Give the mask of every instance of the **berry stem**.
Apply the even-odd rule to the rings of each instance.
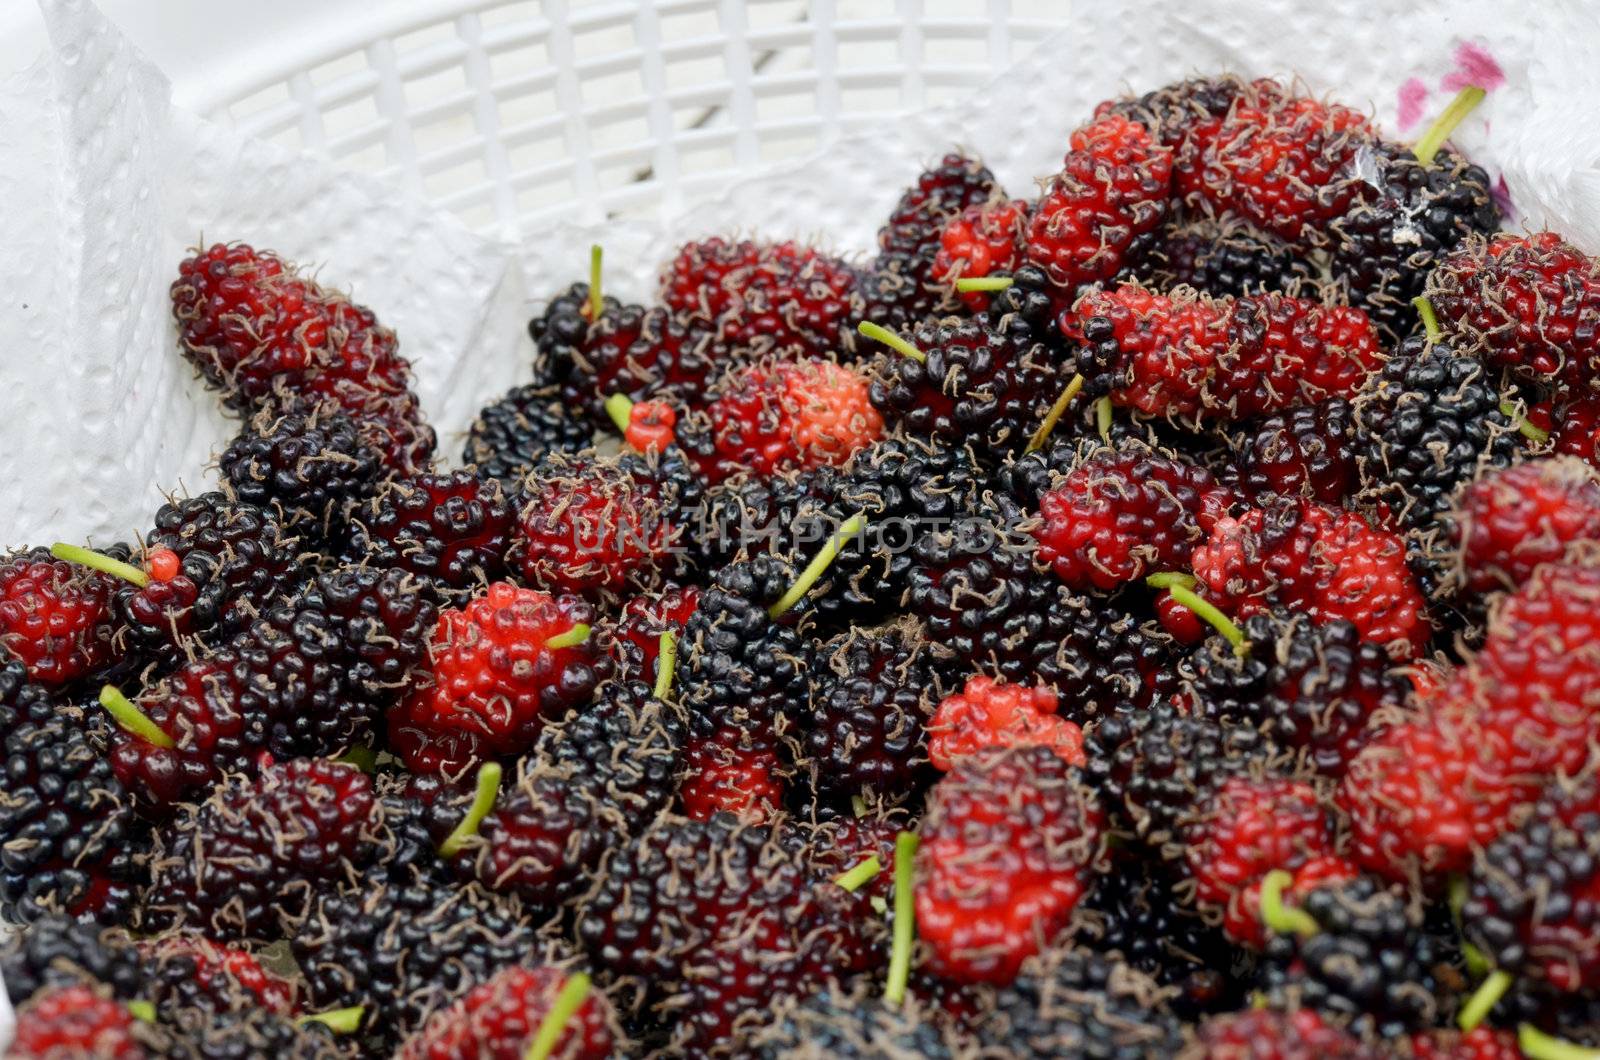
[[[1499,409],[1503,415],[1515,422],[1518,432],[1536,444],[1545,444],[1549,439],[1549,432],[1536,426],[1519,414],[1518,408],[1514,402],[1508,400],[1500,402]]]
[[[1518,1046],[1523,1056],[1529,1060],[1600,1060],[1600,1049],[1584,1047],[1549,1035],[1528,1024],[1521,1024],[1518,1030]]]
[[[1411,300],[1418,313],[1425,330],[1425,337],[1429,343],[1437,342],[1442,333],[1436,314],[1429,299],[1424,296],[1418,296]]]
[[[875,855],[871,855],[850,869],[836,877],[835,883],[848,892],[854,892],[878,875],[882,867],[879,858]]]
[[[590,250],[589,287],[589,306],[591,323],[599,321],[604,307],[601,284],[603,257],[603,250],[600,244],[592,244]]]
[[[1168,583],[1163,574],[1150,575],[1145,582],[1155,588],[1165,588],[1173,600],[1192,611],[1230,642],[1238,654],[1248,653],[1249,647],[1241,628],[1213,604],[1199,596],[1192,588],[1174,582]],[[1159,578],[1164,580],[1159,584],[1151,580]]]
[[[660,636],[658,651],[657,672],[652,694],[656,699],[665,699],[670,692],[674,675],[677,656],[677,639],[673,630],[664,630]]]
[[[962,293],[998,291],[1004,290],[1011,286],[1014,281],[1012,277],[973,277],[958,279],[955,283],[955,288]]]
[[[1415,145],[1413,152],[1419,163],[1425,166],[1430,164],[1447,138],[1467,115],[1485,98],[1486,92],[1482,87],[1469,85],[1461,89],[1451,102],[1429,127]]]
[[[547,1060],[559,1042],[569,1023],[589,994],[591,984],[590,975],[580,972],[569,977],[559,991],[552,1006],[541,1021],[532,1041],[523,1055],[523,1060]]]
[[[858,324],[857,332],[866,337],[884,343],[903,355],[921,362],[926,362],[926,355],[911,343],[877,324],[867,321],[863,321]]]
[[[1460,1029],[1464,1032],[1470,1032],[1480,1025],[1494,1007],[1512,985],[1514,978],[1509,972],[1498,970],[1493,972],[1484,980],[1459,1011],[1457,1022]]]
[[[133,1000],[126,1002],[125,1008],[134,1019],[147,1023],[155,1023],[157,1019],[157,1012],[154,1004],[147,1000]]]
[[[1109,396],[1103,396],[1095,402],[1096,427],[1097,432],[1103,441],[1109,443],[1110,428],[1112,423],[1113,407]]]
[[[884,997],[888,1004],[898,1006],[905,1002],[915,930],[915,917],[913,883],[915,858],[919,843],[918,836],[913,832],[901,831],[896,838],[894,885],[894,922],[891,959]]]
[[[858,818],[866,815],[868,811],[868,806],[865,799],[859,795],[851,795],[851,803],[853,816]]]
[[[439,846],[438,853],[443,858],[451,858],[460,852],[469,838],[477,835],[481,823],[494,806],[502,779],[502,768],[497,762],[487,762],[480,767],[477,776],[475,797],[465,816]]]
[[[823,546],[802,571],[797,579],[776,603],[771,605],[768,610],[769,617],[777,619],[799,602],[821,577],[850,539],[862,533],[866,525],[863,513],[856,513],[843,523],[833,537]]]
[[[545,647],[551,649],[562,649],[576,646],[587,641],[591,633],[590,625],[583,623],[578,623],[568,630],[550,638],[545,643]]]
[[[138,567],[115,559],[93,550],[65,543],[57,542],[51,546],[50,551],[55,558],[91,568],[127,581],[140,588],[146,587],[150,580],[148,573]]]
[[[1074,375],[1047,414],[1040,426],[1027,445],[1025,452],[1034,452],[1042,447],[1066,411],[1071,402],[1083,388],[1084,378],[1081,373]]]
[[[1458,874],[1451,877],[1448,886],[1448,904],[1458,936],[1462,935],[1462,913],[1468,894],[1467,880]],[[1462,938],[1461,949],[1468,973],[1475,979],[1480,979],[1489,974],[1491,966],[1487,958],[1476,946]]]
[[[99,695],[99,702],[112,716],[121,728],[151,744],[164,748],[173,748],[176,741],[145,715],[116,687],[108,684],[103,687]]]
[[[609,417],[620,432],[626,433],[630,424],[632,410],[634,403],[626,394],[614,394],[607,397],[604,402],[604,409]]]
[[[1150,587],[1158,589],[1170,588],[1176,586],[1193,590],[1198,584],[1198,579],[1189,573],[1175,572],[1161,572],[1150,575],[1146,578],[1146,582]]]
[[[352,1034],[358,1030],[365,1011],[363,1006],[351,1006],[303,1016],[296,1021],[302,1025],[314,1022],[323,1024],[336,1034]]]
[[[1271,930],[1280,934],[1295,934],[1308,938],[1319,933],[1320,928],[1315,919],[1303,909],[1285,905],[1283,901],[1283,893],[1293,881],[1292,875],[1285,870],[1277,869],[1269,872],[1262,880],[1260,888],[1259,905],[1262,922]]]

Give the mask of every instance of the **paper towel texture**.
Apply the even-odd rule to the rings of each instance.
[[[1464,80],[1496,81],[1487,101],[1457,132],[1454,140],[1504,182],[1516,226],[1554,226],[1591,251],[1600,250],[1600,126],[1589,114],[1600,95],[1600,69],[1592,61],[1597,25],[1578,0],[1541,5],[1537,23],[1493,1],[1334,3],[1314,9],[1293,0],[1071,5],[1072,26],[968,101],[850,136],[808,162],[762,171],[680,216],[608,227],[563,224],[516,248],[479,237],[392,185],[251,141],[169,106],[167,83],[86,0],[43,0],[55,53],[48,64],[2,86],[0,106],[7,130],[44,128],[44,136],[6,140],[0,186],[10,204],[5,252],[21,302],[0,323],[10,373],[0,423],[4,460],[0,510],[7,545],[87,538],[101,544],[137,534],[166,490],[205,488],[209,460],[234,430],[177,354],[165,292],[184,248],[200,239],[244,239],[310,263],[395,328],[417,369],[417,387],[449,457],[480,404],[526,377],[529,347],[521,326],[534,301],[581,275],[586,245],[606,244],[609,285],[621,295],[648,296],[659,263],[685,238],[715,230],[814,238],[843,253],[867,254],[880,218],[921,164],[956,143],[981,153],[1016,195],[1057,166],[1069,133],[1101,99],[1203,72],[1298,76],[1310,90],[1370,108],[1394,136],[1415,135]]]

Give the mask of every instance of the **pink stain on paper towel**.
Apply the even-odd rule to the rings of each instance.
[[[1470,85],[1475,85],[1489,92],[1505,83],[1505,75],[1499,64],[1485,49],[1469,42],[1464,42],[1458,46],[1455,52],[1456,69],[1445,76],[1440,85],[1446,90],[1454,92]]]
[[[1424,105],[1429,94],[1428,88],[1419,77],[1411,77],[1402,84],[1398,91],[1397,119],[1400,130],[1407,130],[1416,124],[1422,117]]]

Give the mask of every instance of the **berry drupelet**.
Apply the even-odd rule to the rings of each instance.
[[[593,780],[598,785],[593,794],[605,810],[631,821],[645,820],[668,805],[677,786],[686,738],[686,723],[679,706],[653,696],[649,687],[635,681],[613,680],[599,686],[594,703],[548,725],[541,734],[537,752],[558,767]]]
[[[510,897],[491,894],[474,884],[445,886],[421,881],[408,884],[386,883],[323,896],[291,941],[294,956],[304,975],[312,1004],[320,1009],[362,1006],[361,1033],[390,1050],[396,1042],[423,1025],[427,1018],[502,969],[517,964],[536,951],[536,934],[520,904]]]
[[[641,306],[622,303],[610,295],[602,295],[599,318],[594,317],[590,286],[582,282],[573,284],[549,300],[543,313],[529,320],[528,331],[537,349],[534,365],[534,385],[542,387],[559,383],[570,389],[574,380],[585,380],[588,353],[602,341],[629,343],[641,329],[645,310]]]
[[[1141,264],[1125,271],[1125,279],[1138,280],[1157,290],[1169,291],[1182,284],[1212,297],[1258,295],[1273,291],[1296,295],[1311,284],[1315,272],[1309,262],[1278,242],[1259,235],[1242,225],[1201,221],[1165,228]]]
[[[116,578],[54,558],[49,550],[39,548],[12,553],[0,559],[0,660],[15,659],[26,666],[28,681],[55,689],[108,665],[116,656],[111,600],[120,583]]]
[[[5,784],[0,791],[0,913],[13,922],[27,923],[52,912],[105,923],[121,922],[130,912],[142,867],[143,830],[134,816],[132,800],[92,738],[83,712],[76,707],[56,706],[42,688],[28,683],[21,663],[0,666],[0,746]]]
[[[1020,260],[1022,239],[1029,220],[1030,205],[1026,202],[998,200],[969,207],[945,225],[940,234],[940,247],[932,268],[933,279],[952,285],[960,279],[973,279],[1012,273]],[[989,305],[990,291],[960,292],[960,299],[970,309],[981,312]]]
[[[1243,426],[1232,438],[1237,488],[1247,499],[1255,500],[1269,494],[1298,495],[1323,505],[1338,506],[1357,489],[1360,482],[1357,465],[1359,447],[1352,405],[1343,398],[1335,398],[1314,406],[1300,406]]]
[[[675,638],[681,636],[685,623],[698,607],[701,591],[698,586],[669,584],[656,593],[638,595],[627,601],[613,620],[605,626],[607,650],[611,657],[613,674],[620,679],[653,684],[657,679],[662,636],[669,633]]]
[[[968,679],[963,689],[940,700],[932,718],[927,722],[929,760],[934,767],[946,772],[960,760],[984,748],[1035,745],[1048,747],[1070,765],[1084,766],[1081,727],[1056,715],[1060,700],[1052,689],[1007,684],[980,675]]]
[[[1101,813],[1075,770],[1048,747],[1026,746],[981,751],[957,763],[934,787],[918,831],[916,913],[919,938],[928,945],[930,966],[939,974],[962,981],[1006,983],[1014,979],[1021,964],[1067,924],[1076,905],[1090,885],[1100,853]]]
[[[1211,1017],[1198,1028],[1193,1055],[1204,1060],[1378,1060],[1386,1054],[1348,1031],[1327,1022],[1315,1011],[1308,1008],[1289,1011],[1269,1008],[1258,1008]]]
[[[64,1060],[75,1057],[91,1057],[97,1060],[138,1060],[163,1055],[155,1032],[135,1019],[125,1007],[86,985],[48,988],[17,1010],[14,1036],[6,1051],[7,1060]]]
[[[996,991],[993,1015],[980,1026],[980,1039],[994,1054],[1037,1060],[1067,1056],[1122,1058],[1175,1055],[1184,1043],[1183,1026],[1168,1005],[1169,993],[1145,975],[1113,959],[1070,949],[1051,949],[1029,960],[1016,980]]]
[[[293,931],[306,916],[317,888],[355,881],[364,863],[372,858],[377,838],[376,802],[370,778],[355,767],[318,759],[299,759],[267,767],[256,778],[229,777],[202,804],[184,810],[161,835],[152,859],[152,882],[144,910],[144,927],[160,929],[176,923],[198,928],[214,939],[251,939],[269,942]]]
[[[573,972],[554,965],[517,965],[501,970],[446,1008],[431,1014],[426,1023],[400,1045],[396,1060],[524,1060],[546,1019],[551,1018],[558,998],[571,981]],[[609,1000],[602,992],[590,990],[571,1013],[547,1055],[568,1060],[605,1060],[616,1055],[625,1043],[625,1035]]]
[[[18,1006],[45,988],[76,985],[101,985],[120,1001],[139,998],[146,987],[146,975],[139,952],[131,938],[121,931],[55,913],[37,919],[11,936],[0,949],[0,977],[11,1002]]]
[[[1045,270],[1054,284],[1069,294],[1084,284],[1110,279],[1124,268],[1138,263],[1148,251],[1166,217],[1171,197],[1172,151],[1155,143],[1145,128],[1121,116],[1106,116],[1073,132],[1062,170],[1047,184],[1030,216],[1024,247],[1024,257]]]
[[[1466,589],[1474,594],[1521,587],[1540,564],[1560,562],[1586,542],[1600,542],[1600,470],[1573,457],[1558,457],[1487,472],[1469,485],[1461,495],[1455,517],[1456,536],[1461,552],[1461,573]]]
[[[887,1057],[918,1057],[924,1060],[953,1060],[963,1054],[964,1043],[931,1019],[932,1011],[897,1011],[859,988],[849,991],[837,986],[827,986],[804,1000],[792,999],[772,1015],[770,1024],[753,1033],[748,1043],[751,1055],[762,1060],[870,1060]]]
[[[517,521],[517,506],[498,480],[478,478],[465,470],[392,481],[352,513],[353,533],[347,557],[373,566],[405,570],[445,592],[474,589],[499,579],[506,572],[506,557]]]
[[[279,416],[264,410],[244,428],[219,458],[219,469],[235,498],[272,512],[284,529],[313,541],[337,541],[351,509],[373,491],[384,469],[380,454],[368,445],[354,423],[342,414]]]
[[[554,387],[529,384],[513,389],[497,400],[483,407],[468,433],[462,456],[463,463],[473,465],[478,475],[500,480],[508,490],[513,489],[527,471],[549,453],[575,453],[590,447],[593,437],[593,424],[575,416]]]
[[[443,611],[429,641],[430,667],[404,700],[389,712],[389,743],[413,771],[455,773],[481,758],[520,753],[531,747],[545,723],[590,698],[601,675],[601,656],[587,637],[595,610],[580,598],[570,595],[554,596],[499,581],[463,608]]]
[[[808,709],[799,719],[803,754],[798,757],[810,773],[813,788],[825,792],[893,794],[914,789],[925,774],[927,759],[925,726],[940,695],[941,679],[933,666],[932,653],[917,628],[899,625],[877,634],[854,628],[820,645]]]
[[[145,985],[140,997],[153,1003],[160,1014],[169,1014],[174,1010],[202,1009],[219,1013],[260,1008],[282,1016],[292,1014],[299,1006],[298,983],[266,970],[251,950],[217,942],[198,932],[175,930],[140,942]]]

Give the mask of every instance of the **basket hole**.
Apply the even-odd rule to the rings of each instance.
[[[397,36],[393,41],[397,54],[401,55],[422,50],[443,43],[457,41],[457,36],[453,22],[446,21],[437,23]]]
[[[331,152],[343,168],[367,172],[376,172],[382,170],[389,164],[388,149],[386,143],[381,139],[346,150]]]
[[[637,111],[602,121],[589,121],[589,135],[592,148],[596,150],[605,150],[633,145],[649,145],[653,138],[642,105]]]
[[[483,184],[488,178],[486,166],[481,158],[470,158],[459,163],[422,175],[423,188],[430,196],[439,197],[458,194]]]
[[[853,0],[844,7],[848,14],[848,18],[842,15],[837,20],[839,27],[860,30],[856,24],[867,20],[890,19],[897,19],[897,0]]]
[[[679,162],[681,170],[687,173],[708,173],[734,168],[735,158],[731,145],[724,143],[679,147]]]
[[[564,158],[567,154],[564,140],[558,136],[510,146],[507,150],[508,163],[514,172],[525,173],[535,170]]]
[[[666,85],[669,91],[684,91],[711,86],[725,86],[727,79],[726,71],[723,59],[719,56],[675,60],[666,65],[664,70]],[[706,107],[704,99],[691,103],[674,104],[697,114]]]
[[[619,52],[630,51],[636,47],[633,28],[630,24],[610,26],[574,33],[571,41],[576,60],[581,61],[615,56]]]
[[[898,37],[893,29],[877,30],[870,31],[862,30],[854,39],[838,41],[837,53],[839,66],[845,68],[896,67],[900,61],[900,49]]]
[[[758,123],[769,123],[776,120],[804,115],[812,115],[816,112],[814,86],[807,85],[797,88],[787,88],[781,92],[764,91],[758,88],[756,93],[755,108]]]
[[[479,17],[483,26],[495,28],[523,23],[534,23],[542,20],[542,11],[540,4],[526,0],[516,0],[516,2],[503,3],[486,9],[480,12]]]
[[[498,220],[496,209],[491,202],[477,202],[456,207],[453,212],[469,227],[478,231],[488,231],[495,225]]]
[[[464,69],[456,64],[438,72],[407,80],[405,84],[405,96],[413,108],[424,107],[441,102],[446,98],[460,93],[468,87]]]
[[[498,81],[531,74],[550,67],[547,43],[541,40],[528,43],[490,54],[489,63],[492,76]]]
[[[325,88],[336,84],[342,80],[364,72],[370,67],[365,51],[353,51],[312,68],[308,73],[312,83],[318,87]]]
[[[623,100],[644,97],[644,85],[638,70],[626,70],[610,74],[586,76],[580,82],[580,94],[585,103],[591,106],[603,106]]]
[[[842,84],[840,88],[841,110],[853,120],[896,113],[903,108],[899,85],[869,83],[862,84]]]
[[[803,20],[806,13],[806,5],[792,0],[761,0],[746,4],[745,16],[748,24],[753,29],[772,28],[795,23]]]
[[[929,35],[923,42],[924,62],[930,66],[965,67],[988,71],[988,50],[985,41],[967,36],[953,36],[949,37]]]
[[[753,79],[755,84],[760,85],[763,79],[779,74],[790,73],[800,70],[810,70],[814,68],[812,44],[807,42],[781,46],[758,52],[754,58],[760,69]]]
[[[228,106],[228,113],[235,120],[252,117],[290,102],[293,98],[287,82],[277,82],[238,100]]]
[[[550,176],[518,191],[516,201],[519,212],[526,214],[547,214],[572,201],[576,196],[576,190],[572,176],[568,174]]]
[[[774,130],[764,131],[760,139],[759,151],[762,162],[774,162],[807,156],[816,150],[820,143],[818,133],[813,129],[801,129],[797,130]]]
[[[511,127],[552,117],[558,110],[554,90],[547,89],[529,92],[497,101],[497,109],[502,127]]]
[[[380,114],[375,99],[368,94],[337,105],[326,108],[322,111],[322,118],[325,130],[330,137],[336,137],[352,133],[368,126],[380,119]]]
[[[460,114],[448,118],[413,126],[411,132],[413,144],[418,154],[426,156],[450,149],[479,138],[478,131],[470,114]]]

